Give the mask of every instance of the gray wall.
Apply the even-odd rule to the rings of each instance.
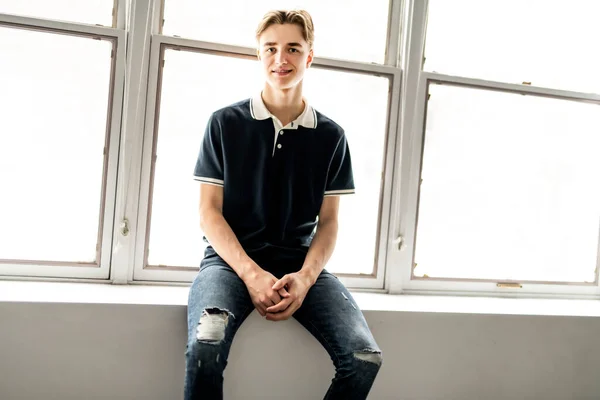
[[[600,399],[600,319],[591,317],[527,316],[366,311],[366,317],[384,354],[384,364],[370,398],[375,399],[479,400],[486,399]],[[98,304],[4,303],[0,304],[0,399],[84,400],[89,399],[181,399],[184,373],[185,306]],[[262,320],[255,312],[241,328],[232,349],[226,375],[225,399],[321,399],[334,372],[330,360],[318,343],[293,320],[275,323]]]

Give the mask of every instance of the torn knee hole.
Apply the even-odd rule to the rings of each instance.
[[[196,337],[198,341],[209,343],[219,343],[225,338],[225,331],[230,317],[234,317],[232,313],[225,309],[213,308],[204,309],[197,328]]]
[[[354,355],[355,358],[363,361],[372,363],[377,365],[381,365],[382,363],[382,357],[381,352],[373,350],[364,350],[359,352],[355,352]]]

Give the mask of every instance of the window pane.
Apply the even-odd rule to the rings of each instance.
[[[0,259],[18,259],[83,262],[96,262],[96,247],[98,239],[103,171],[103,153],[106,132],[112,46],[110,42],[29,31],[0,28],[0,88],[0,107],[2,114],[0,121],[0,221]]]
[[[113,11],[114,0],[87,0],[83,1],[67,0],[0,0],[0,13],[12,14],[49,19],[69,21],[92,24],[100,24],[106,26],[113,26],[112,9]]]
[[[600,46],[600,25],[597,20],[600,13],[600,2],[593,0],[575,0],[568,2],[540,0],[521,1],[517,0],[490,1],[470,0],[430,0],[426,45],[426,71],[513,83],[531,82],[532,85],[585,92],[600,93],[600,54],[597,50]]]
[[[166,50],[165,57],[153,198],[149,248],[149,265],[187,266],[197,268],[204,252],[198,217],[199,184],[193,180],[192,173],[207,120],[212,112],[222,107],[260,93],[263,80],[258,62],[190,52]],[[369,273],[373,271],[379,209],[379,195],[382,169],[389,80],[385,78],[338,72],[313,68],[306,73],[305,93],[309,102],[345,128],[352,154],[357,194],[341,197],[340,230],[337,249],[328,267],[331,271],[349,273]]]
[[[384,63],[388,18],[389,0],[349,0],[342,3],[331,0],[305,0],[295,1],[291,0],[219,1],[207,2],[192,0],[165,0],[165,20],[163,32],[168,35],[174,35],[207,41],[246,46],[254,48],[256,46],[255,31],[264,14],[273,9],[305,9],[311,14],[315,27],[315,56],[326,57],[358,61]]]
[[[416,276],[459,278],[580,282],[594,282],[599,238],[600,204],[600,156],[600,112],[599,105],[449,86],[431,85],[428,107],[416,245]]]

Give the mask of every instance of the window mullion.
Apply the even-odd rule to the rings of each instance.
[[[126,283],[132,280],[135,261],[135,246],[138,233],[143,236],[143,232],[138,232],[138,218],[139,212],[141,161],[142,157],[143,129],[144,125],[151,37],[153,25],[153,2],[149,0],[132,0],[128,9],[130,13],[125,16],[129,32],[127,46],[127,61],[125,69],[125,89],[123,109],[122,130],[119,157],[119,166],[117,182],[117,197],[115,211],[115,224],[113,234],[113,250],[111,268],[111,280],[115,283]],[[123,10],[122,2],[119,9]]]
[[[418,126],[424,114],[424,105],[419,94],[424,89],[419,86],[422,68],[422,62],[424,50],[427,8],[427,1],[407,1],[405,9],[407,22],[402,31],[402,54],[401,63],[403,74],[400,113],[400,133],[399,144],[400,150],[396,152],[396,174],[394,178],[394,190],[392,196],[392,211],[390,215],[390,235],[391,239],[388,244],[386,283],[386,288],[392,293],[402,293],[403,283],[410,280],[414,241],[418,190],[417,182],[419,177],[420,163],[420,147],[418,141]],[[394,239],[402,236],[402,247]]]
[[[390,5],[388,23],[388,33],[386,47],[385,65],[398,66],[400,61],[400,53],[401,33],[403,26],[404,12],[406,4],[409,0],[395,1],[391,0]]]

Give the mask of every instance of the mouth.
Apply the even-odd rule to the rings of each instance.
[[[280,77],[286,76],[290,74],[291,74],[292,70],[290,69],[279,69],[277,70],[272,70],[272,73]]]

